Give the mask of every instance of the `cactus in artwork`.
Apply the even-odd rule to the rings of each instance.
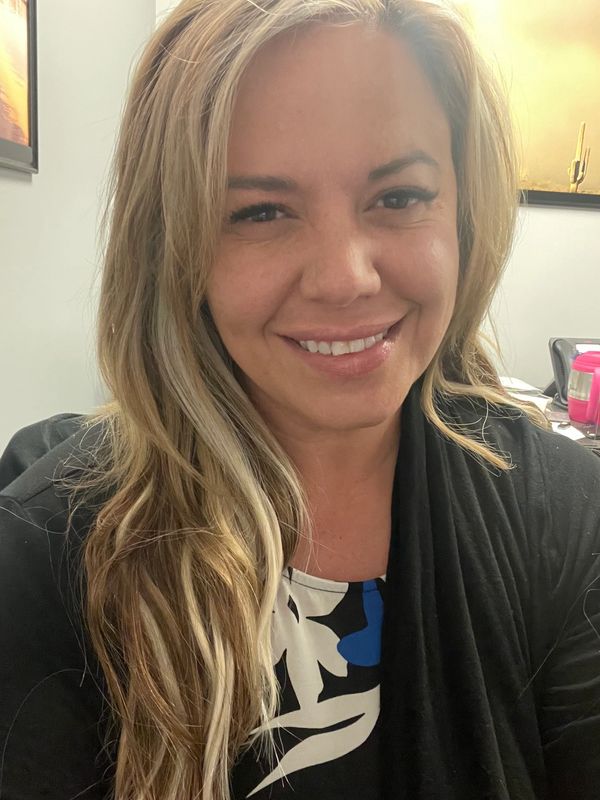
[[[576,193],[580,185],[586,176],[589,164],[591,148],[589,147],[584,151],[583,147],[586,123],[582,122],[580,126],[576,153],[575,158],[572,162],[568,171],[570,184],[570,193]]]

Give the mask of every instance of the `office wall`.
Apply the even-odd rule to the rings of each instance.
[[[542,388],[552,379],[552,372],[547,340],[552,336],[600,338],[600,209],[588,210],[539,207],[521,208],[516,242],[492,310],[492,317],[496,323],[504,364],[500,366],[501,372],[519,377]]]
[[[102,191],[132,60],[155,23],[155,0],[54,0],[38,3],[38,41],[40,172],[35,176],[0,168],[0,451],[16,428],[61,411],[87,411],[100,399],[91,332],[95,297],[93,278],[98,262],[96,231]]]
[[[156,0],[156,17],[158,22],[171,9],[177,4],[177,0]]]

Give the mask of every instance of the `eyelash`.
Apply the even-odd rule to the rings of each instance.
[[[265,202],[245,207],[231,213],[229,219],[230,224],[234,224],[238,222],[251,221],[250,218],[259,214],[271,211],[280,211],[285,212],[286,208],[278,204]],[[405,201],[412,199],[422,202],[429,202],[436,198],[438,193],[433,191],[416,188],[405,189],[392,191],[382,196],[379,200],[389,197],[398,197]],[[263,220],[254,224],[264,224],[267,222],[272,222],[277,220]],[[407,206],[401,206],[400,208],[387,210],[406,210]]]

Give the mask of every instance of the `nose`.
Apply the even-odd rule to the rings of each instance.
[[[346,230],[333,223],[337,229],[325,231],[315,235],[315,239],[307,250],[301,278],[301,293],[305,299],[341,307],[350,306],[358,297],[376,295],[381,289],[381,280],[376,264],[373,244],[364,233],[353,230]]]

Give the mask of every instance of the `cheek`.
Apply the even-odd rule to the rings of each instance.
[[[413,300],[423,306],[438,309],[454,305],[458,278],[459,260],[458,241],[455,233],[450,230],[433,234],[429,229],[425,235],[421,235],[413,240],[410,259],[407,264],[408,269],[399,273],[399,279],[406,283],[406,291]]]
[[[437,289],[439,293],[453,303],[455,298],[458,279],[459,265],[459,256],[458,243],[455,235],[433,239],[430,244],[429,261],[431,268],[432,289]]]
[[[281,301],[281,288],[274,279],[272,273],[267,276],[260,262],[254,263],[249,259],[235,259],[235,261],[220,260],[215,265],[208,284],[207,297],[209,306],[221,337],[226,344],[241,336],[249,336],[258,332],[272,317]]]

